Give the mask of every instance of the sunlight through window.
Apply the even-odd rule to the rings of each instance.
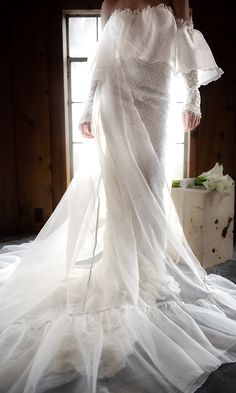
[[[70,133],[72,148],[72,158],[71,162],[72,168],[72,176],[76,172],[79,166],[85,170],[87,169],[81,164],[85,157],[89,155],[89,162],[93,162],[93,149],[88,147],[78,128],[79,121],[81,116],[88,88],[87,69],[87,62],[89,57],[94,53],[97,42],[101,33],[100,20],[99,14],[85,14],[69,16],[67,18],[67,38],[68,46],[67,50],[68,56],[68,61],[67,65],[69,84],[68,82],[69,90],[68,94],[69,100],[69,117]]]

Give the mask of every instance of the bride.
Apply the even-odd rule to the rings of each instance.
[[[177,96],[173,93],[173,84],[186,87],[177,93],[183,100],[183,127],[189,131],[198,125],[201,117],[199,87],[221,77],[222,71],[216,64],[210,49],[202,34],[194,28],[190,19],[187,0],[175,0],[171,2],[145,1],[107,1],[102,4],[103,32],[95,54],[90,61],[90,90],[80,125],[90,155],[81,160],[78,170],[56,209],[34,241],[20,245],[4,246],[0,255],[0,381],[0,393],[39,393],[43,392],[94,393],[192,393],[202,385],[212,371],[223,363],[236,362],[236,286],[225,278],[212,274],[208,275],[195,256],[186,240],[171,198],[171,179],[170,162],[174,162],[173,150],[174,130],[170,120]]]

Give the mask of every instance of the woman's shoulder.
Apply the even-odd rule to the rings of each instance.
[[[116,8],[117,0],[105,0],[102,2],[101,9],[101,21],[102,29],[103,29],[106,23],[110,17],[115,8]]]
[[[101,8],[101,13],[106,17],[104,18],[108,18],[117,6],[118,1],[116,0],[104,0],[102,3]]]
[[[104,0],[102,3],[101,9],[106,11],[108,12],[112,12],[113,9],[117,7],[116,6],[118,2],[117,0]]]

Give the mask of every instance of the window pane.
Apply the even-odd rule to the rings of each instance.
[[[96,43],[97,37],[96,21],[96,17],[76,17],[72,18],[69,18],[69,57],[89,57],[90,53],[94,50],[94,47]]]
[[[175,138],[176,143],[184,143],[184,132],[183,125],[182,110],[183,105],[182,104],[178,104],[177,103],[176,108],[174,115],[175,133],[176,137]]]
[[[71,98],[73,102],[84,102],[86,98],[86,94],[88,90],[88,80],[87,67],[87,63],[85,62],[75,62],[71,63]]]
[[[83,148],[83,144],[73,144],[73,174],[74,172],[74,175],[77,170],[83,154],[84,149]]]
[[[98,39],[99,39],[102,33],[101,22],[101,21],[100,17],[97,18],[98,22],[97,21],[98,25]]]
[[[171,87],[170,89],[173,102],[173,104],[171,108],[171,129],[173,129],[175,139],[176,143],[183,143],[184,141],[183,122],[182,115],[183,109],[183,105],[185,101],[186,90],[185,85],[181,76],[176,77],[172,78],[171,83]]]
[[[87,142],[83,143],[74,143],[73,146],[73,168],[74,174],[77,170],[80,177],[80,179],[91,179],[91,175],[94,176],[94,175],[99,169],[99,164],[96,144],[95,144],[93,139],[87,139]]]
[[[84,140],[83,136],[82,136],[80,131],[78,128],[80,118],[82,114],[83,108],[83,104],[72,104],[72,142],[83,142]]]
[[[173,174],[172,178],[175,179],[182,179],[184,175],[184,144],[176,144],[174,149],[175,157],[175,164],[173,170]]]

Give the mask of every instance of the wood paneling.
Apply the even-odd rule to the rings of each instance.
[[[47,25],[48,18],[47,13],[47,8],[39,2],[28,4],[27,9],[20,9],[14,22],[15,34],[13,53],[14,109],[16,145],[16,153],[18,173],[17,177],[18,187],[19,215],[19,230],[24,231],[29,229],[37,231],[52,212],[51,189],[51,154],[49,120],[48,78]]]
[[[209,169],[214,165],[216,161],[223,164],[225,171],[236,178],[235,157],[235,125],[235,118],[236,96],[235,90],[236,80],[234,63],[232,60],[232,49],[235,45],[235,30],[234,15],[229,3],[227,7],[223,7],[221,2],[210,0],[206,2],[202,0],[200,1],[192,0],[193,11],[195,28],[199,29],[203,34],[210,46],[218,66],[222,68],[224,72],[223,76],[218,80],[206,86],[201,86],[202,108],[202,121],[197,130],[197,165],[195,169],[197,173],[191,172],[192,177],[193,176]],[[194,139],[193,144],[195,143],[196,136],[192,135]]]
[[[63,49],[62,22],[62,10],[59,3],[54,2],[50,2],[49,13],[49,40],[48,44],[49,52],[49,61],[48,65],[49,77],[50,107],[50,131],[51,145],[52,167],[52,188],[53,208],[56,206],[67,187],[69,179],[69,166],[68,155],[69,151],[68,138],[68,130],[66,130],[65,121],[65,108],[66,104],[65,100],[64,81],[64,73],[63,69],[64,63]]]
[[[69,143],[66,125],[66,117],[65,72],[64,63],[66,59],[63,52],[62,18],[64,9],[99,8],[102,2],[90,1],[60,1],[24,0],[12,8],[10,3],[5,5],[4,14],[11,15],[10,19],[4,17],[1,26],[1,60],[0,65],[1,77],[1,104],[0,108],[1,124],[0,164],[0,233],[4,234],[16,232],[37,232],[44,224],[60,200],[67,187],[70,180],[69,155]]]
[[[1,127],[0,154],[0,232],[7,231],[17,231],[18,221],[17,196],[16,177],[16,166],[15,147],[14,128],[13,105],[12,73],[11,52],[12,35],[4,17],[1,23],[0,42],[0,49],[1,53],[0,62],[0,120]]]
[[[5,116],[5,123],[7,123],[7,131],[2,130],[1,143],[5,152],[4,165],[6,169],[5,176],[1,176],[1,182],[9,183],[7,192],[1,189],[1,231],[10,232],[17,231],[21,232],[30,231],[38,231],[52,211],[51,180],[51,154],[49,120],[48,77],[47,31],[48,19],[47,7],[40,1],[32,3],[26,3],[24,7],[16,7],[5,30],[11,38],[7,43],[9,53],[5,83],[10,79],[6,90],[5,97],[1,95],[2,99],[7,98],[6,109],[1,108],[2,116]],[[12,199],[14,193],[14,208],[6,208]]]
[[[202,107],[202,121],[196,132],[192,134],[191,141],[191,149],[196,152],[191,156],[193,160],[191,167],[190,176],[194,176],[210,169],[217,161],[224,166],[224,174],[228,174],[236,180],[236,85],[235,65],[232,56],[232,51],[235,46],[235,28],[234,13],[232,10],[232,2],[227,2],[227,6],[224,6],[222,2],[210,0],[206,1],[200,0],[192,0],[193,12],[195,28],[199,29],[203,34],[211,48],[218,66],[222,68],[224,73],[220,79],[206,86],[201,87]],[[197,161],[194,166],[194,158],[197,154]],[[235,228],[236,226],[236,214],[235,216]]]

